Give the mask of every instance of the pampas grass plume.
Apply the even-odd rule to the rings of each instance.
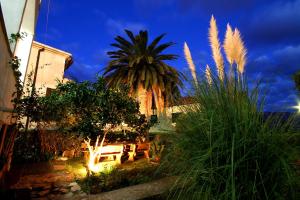
[[[218,75],[221,81],[222,80],[224,79],[224,62],[223,57],[221,53],[221,46],[218,37],[218,31],[215,18],[212,16],[210,21],[209,36],[210,45],[212,50],[212,54],[214,61],[215,61],[218,72]]]
[[[208,84],[211,85],[212,83],[212,77],[210,68],[207,64],[206,66],[205,74]]]
[[[236,27],[233,34],[233,38],[234,46],[236,52],[234,56],[234,59],[237,65],[237,69],[240,74],[243,74],[244,72],[245,65],[246,61],[246,57],[247,51],[245,47],[244,42],[243,42],[239,31]]]
[[[184,52],[185,58],[187,62],[193,78],[196,84],[197,84],[197,80],[195,66],[192,58],[191,53],[188,46],[186,42],[184,44]]]

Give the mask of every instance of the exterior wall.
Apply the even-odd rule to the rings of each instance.
[[[68,78],[64,77],[62,81],[63,83],[72,82],[72,80]]]
[[[30,56],[27,68],[25,82],[25,87],[28,82],[28,78],[32,73],[32,80],[34,75],[38,54],[39,49],[44,48],[44,51],[41,51],[38,66],[37,76],[35,85],[36,89],[40,89],[39,91],[42,95],[46,95],[47,88],[52,88],[52,89],[56,88],[57,81],[63,81],[64,77],[64,73],[67,60],[71,58],[71,54],[62,51],[54,48],[34,41],[32,45]]]
[[[5,160],[0,169],[0,183],[6,172],[9,171],[13,152],[14,141],[18,131],[15,124],[15,120],[12,116],[13,106],[12,101],[15,90],[16,79],[12,68],[9,63],[12,57],[16,56],[21,59],[20,71],[25,71],[33,36],[40,0],[0,0],[0,141],[0,157]],[[9,39],[12,33],[19,33],[22,32],[26,32],[29,37],[27,37],[14,43],[9,44]],[[24,69],[24,63],[26,64]]]
[[[19,31],[20,29],[21,20],[22,22],[23,13],[25,6],[26,0],[0,0],[3,16],[6,27],[6,30],[7,38],[10,38],[11,34],[20,32]],[[15,46],[15,44],[11,44],[11,51],[14,52]]]
[[[15,87],[16,81],[13,71],[9,63],[12,54],[11,53],[9,45],[7,38],[6,31],[4,23],[1,12],[1,9],[0,12],[0,64],[0,116],[0,125],[3,124],[12,124],[13,122],[11,119],[11,112],[13,108],[13,105],[11,101],[12,99],[12,95],[15,91]]]
[[[33,41],[37,19],[39,7],[41,0],[0,0],[7,32],[7,38],[10,38],[11,34],[21,33],[25,33],[26,37],[17,41],[17,43],[11,43],[10,45],[11,51],[15,53],[13,54],[20,59],[20,65],[19,70],[22,74],[21,77],[21,81],[24,81],[28,60],[32,42]]]
[[[199,106],[199,104],[187,104],[185,105],[181,105],[169,107],[165,108],[166,114],[166,116],[170,118],[171,120],[172,118],[172,114],[180,113],[184,113],[188,110],[193,108],[194,106],[195,108]]]
[[[19,69],[22,74],[21,77],[21,81],[25,81],[25,75],[28,62],[32,43],[33,41],[35,30],[37,19],[40,2],[40,0],[27,0],[26,6],[25,7],[21,24],[19,32],[22,33],[26,33],[26,37],[22,39],[19,39],[16,46],[14,55],[18,57],[20,60],[20,67]]]

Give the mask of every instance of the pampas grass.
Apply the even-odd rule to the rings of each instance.
[[[218,74],[220,80],[224,80],[224,62],[223,57],[221,51],[221,46],[218,37],[218,30],[214,16],[212,16],[210,21],[209,36],[210,45],[212,50],[212,55],[215,62],[217,68]]]
[[[195,83],[196,85],[197,83],[196,71],[195,67],[191,54],[191,53],[188,46],[186,42],[184,44],[184,52],[185,58],[187,62],[193,78]]]
[[[223,45],[224,50],[227,60],[229,63],[231,67],[232,67],[234,60],[235,49],[233,39],[233,32],[231,27],[228,23],[227,26],[224,42]]]
[[[223,47],[227,60],[232,67],[236,63],[237,70],[236,77],[229,77],[224,72],[224,66],[215,18],[213,16],[210,22],[209,39],[217,70],[216,76],[206,65],[205,75],[207,80],[200,79],[194,90],[194,105],[182,107],[182,114],[176,122],[176,129],[172,137],[171,145],[162,161],[161,168],[169,171],[171,175],[177,175],[178,179],[173,187],[168,199],[215,200],[225,200],[230,199],[234,200],[291,199],[297,199],[299,184],[299,175],[292,164],[299,158],[298,144],[299,136],[292,127],[294,122],[292,118],[286,120],[282,117],[274,116],[264,119],[263,110],[264,99],[261,99],[260,91],[258,85],[250,90],[244,75],[247,52],[238,29],[232,30],[228,24]],[[186,61],[192,62],[191,57]]]
[[[195,89],[194,106],[187,106],[181,109],[183,114],[176,120],[176,131],[172,134],[171,145],[162,162],[161,168],[168,170],[170,174],[179,177],[167,199],[194,200],[230,200],[297,199],[300,178],[293,165],[298,158],[299,153],[298,148],[299,135],[292,128],[293,120],[274,116],[264,119],[263,114],[263,101],[259,101],[259,91],[257,86],[254,90],[248,89],[248,85],[245,80],[240,81],[233,79],[230,85],[218,84],[217,76],[212,76],[213,80],[211,85],[206,81],[201,81]]]
[[[206,67],[205,74],[207,82],[209,85],[212,85],[212,77],[210,68],[207,64]]]
[[[234,59],[237,65],[237,69],[240,74],[243,74],[244,72],[245,65],[246,61],[246,57],[247,51],[244,45],[244,43],[241,38],[241,35],[238,29],[236,27],[233,34],[233,38],[234,48],[236,52],[234,56]]]

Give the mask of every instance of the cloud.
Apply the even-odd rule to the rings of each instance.
[[[109,48],[101,48],[95,51],[93,55],[93,57],[94,61],[100,64],[102,70],[105,67],[110,60],[109,56],[107,54],[108,51],[112,51],[115,50],[111,47]]]
[[[75,79],[80,82],[83,81],[87,80],[94,81],[96,80],[96,77],[100,70],[100,67],[97,65],[92,65],[84,63],[81,63],[78,61],[76,59],[69,69],[65,72],[65,76],[67,77],[71,77]]]
[[[80,48],[80,44],[77,42],[69,42],[71,43],[67,43],[61,44],[60,48],[65,51],[67,51],[71,53],[75,51],[78,51]]]
[[[299,34],[300,36],[300,0],[296,0],[294,1],[279,1],[267,5],[262,7],[262,9],[252,14],[253,18],[250,23],[245,29],[245,33],[248,38],[256,42],[264,44],[266,43],[291,42],[300,41]]]
[[[266,93],[266,105],[265,109],[268,111],[292,111],[291,107],[296,104],[297,97],[298,93],[295,87],[295,85],[292,79],[292,75],[296,72],[300,70],[300,44],[293,46],[287,45],[274,50],[268,55],[261,55],[251,60],[250,61],[247,68],[247,73],[251,80],[255,80],[259,77],[261,80],[261,85],[263,89]]]
[[[146,29],[146,25],[142,23],[134,22],[125,22],[121,20],[117,20],[110,18],[108,18],[106,22],[107,31],[111,34],[114,35],[118,35],[123,33],[124,31],[124,29],[126,29],[130,30],[134,32],[137,32],[141,30],[145,30]]]
[[[261,3],[261,1],[257,0],[205,0],[200,0],[202,1],[196,0],[179,0],[179,4],[182,11],[187,11],[194,10],[199,11],[200,9],[202,13],[209,14],[228,14],[230,11],[232,15],[233,12],[240,12],[247,9],[248,10],[254,8],[255,4],[257,3]]]
[[[291,75],[300,70],[300,44],[298,45],[292,46],[290,45],[284,46],[274,50],[270,55],[261,55],[254,59],[250,61],[248,65],[247,70],[250,74],[253,73],[257,72],[259,70],[261,73],[274,75],[289,76],[291,77]]]
[[[59,29],[52,27],[48,28],[47,33],[46,34],[46,29],[43,34],[37,35],[37,36],[40,41],[45,42],[50,41],[48,40],[52,41],[56,41],[62,38],[63,38],[63,34]]]

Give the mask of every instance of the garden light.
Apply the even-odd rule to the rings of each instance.
[[[294,109],[297,109],[297,112],[300,113],[300,102],[299,100],[296,106],[293,106]]]

